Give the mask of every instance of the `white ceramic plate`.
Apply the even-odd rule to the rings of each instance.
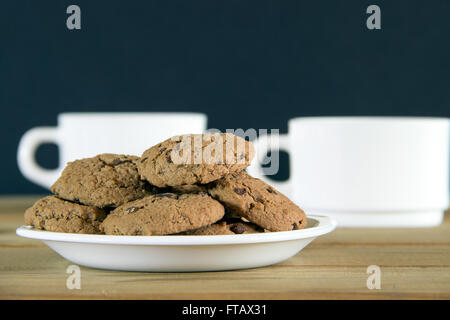
[[[17,235],[42,241],[67,260],[79,265],[95,268],[114,270],[136,271],[172,272],[213,271],[261,267],[281,262],[295,255],[317,237],[330,232],[336,228],[336,222],[332,218],[323,216],[309,216],[307,228],[301,230],[253,234],[202,236],[121,236],[60,233],[38,230],[28,226],[21,226],[16,231]]]

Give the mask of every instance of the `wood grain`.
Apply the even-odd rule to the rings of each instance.
[[[280,264],[262,268],[222,272],[175,273],[141,273],[106,271],[81,267],[81,290],[70,290],[66,288],[67,273],[66,268],[73,263],[62,258],[39,241],[22,238],[15,235],[15,229],[23,223],[23,211],[35,201],[37,197],[2,197],[0,201],[0,299],[234,299],[450,299],[450,213],[446,214],[444,222],[441,226],[433,228],[401,229],[341,228],[316,240],[296,256]],[[370,265],[379,265],[382,273],[380,290],[369,290],[366,286],[366,268]]]

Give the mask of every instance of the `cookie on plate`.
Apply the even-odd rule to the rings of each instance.
[[[233,235],[238,234],[261,233],[265,230],[251,223],[246,222],[242,221],[221,221],[211,225],[197,229],[181,233],[178,235]]]
[[[173,137],[162,142],[154,146],[147,150],[142,154],[141,159],[138,163],[138,169],[142,178],[147,180],[153,185],[159,187],[204,184],[217,180],[228,174],[244,170],[250,163],[254,156],[255,151],[252,143],[230,133],[207,133],[205,134],[192,134]]]
[[[243,172],[231,174],[216,182],[209,190],[210,194],[232,210],[235,213],[255,224],[270,231],[282,231],[295,230],[305,228],[307,222],[305,212],[292,202],[292,201],[269,185],[259,179],[252,177],[244,171]]]
[[[218,202],[205,193],[194,194],[194,193],[183,194],[167,193],[150,195],[138,200],[122,205],[111,212],[101,225],[101,229],[108,235],[164,235],[182,232],[198,228],[209,225],[221,219],[224,215],[224,207]]]
[[[54,196],[47,196],[37,201],[33,206],[26,210],[25,215],[25,223],[39,229],[56,232],[92,234],[100,234],[99,226],[106,216],[105,210],[94,207],[83,205],[60,199]]]
[[[135,156],[112,154],[101,154],[94,157],[69,162],[58,179],[51,188],[52,192],[61,198],[82,203],[88,205],[99,207],[116,207],[133,200],[141,198],[150,193],[148,183],[141,180],[136,166],[136,162],[139,158]]]

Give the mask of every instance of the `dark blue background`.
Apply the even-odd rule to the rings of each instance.
[[[450,18],[450,1],[353,1],[245,0],[83,1],[79,0],[39,1],[7,0],[0,3],[0,93],[2,154],[0,158],[1,177],[0,194],[45,192],[21,176],[16,164],[17,145],[22,134],[31,127],[56,124],[56,114],[69,111],[196,111],[208,113],[210,128],[278,128],[286,132],[286,122],[290,117],[312,115],[385,115],[450,116]],[[80,5],[82,13],[82,30],[72,32],[66,28],[66,7],[71,4]],[[371,4],[380,5],[382,12],[382,30],[369,31],[366,27],[366,7]],[[40,148],[38,154],[40,161],[48,166],[56,166],[56,146]]]

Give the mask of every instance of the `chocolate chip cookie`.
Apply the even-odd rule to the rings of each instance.
[[[198,134],[184,135],[171,138],[150,148],[143,153],[138,164],[138,169],[142,178],[147,180],[153,185],[158,187],[175,186],[199,184],[205,184],[221,178],[228,174],[244,170],[250,163],[253,158],[255,153],[253,144],[244,139],[229,133],[209,133],[205,134]]]
[[[79,202],[83,204],[101,207],[116,207],[133,200],[141,198],[150,193],[149,184],[140,179],[136,164],[139,158],[134,156],[111,154],[101,154],[94,157],[69,162],[59,178],[53,185],[50,190],[58,196],[64,199]]]
[[[83,205],[60,199],[54,196],[48,196],[39,200],[30,208],[25,211],[25,224],[34,226],[39,229],[56,232],[92,234],[100,234],[99,226],[106,216],[105,210],[94,207]]]
[[[215,182],[209,191],[212,196],[231,209],[237,214],[255,224],[271,231],[282,231],[295,230],[305,228],[307,222],[305,213],[301,209],[285,196],[261,180],[252,177],[244,171],[237,173],[231,174]]]
[[[150,195],[138,200],[122,205],[111,212],[101,225],[101,229],[108,235],[164,235],[177,233],[200,228],[211,224],[221,219],[224,215],[224,207],[218,202],[205,193],[194,194],[194,193],[183,194],[167,193],[160,193],[162,194]]]
[[[221,221],[211,225],[197,229],[181,233],[178,235],[233,235],[237,234],[260,233],[265,230],[251,223],[240,221],[231,222],[227,221]]]

